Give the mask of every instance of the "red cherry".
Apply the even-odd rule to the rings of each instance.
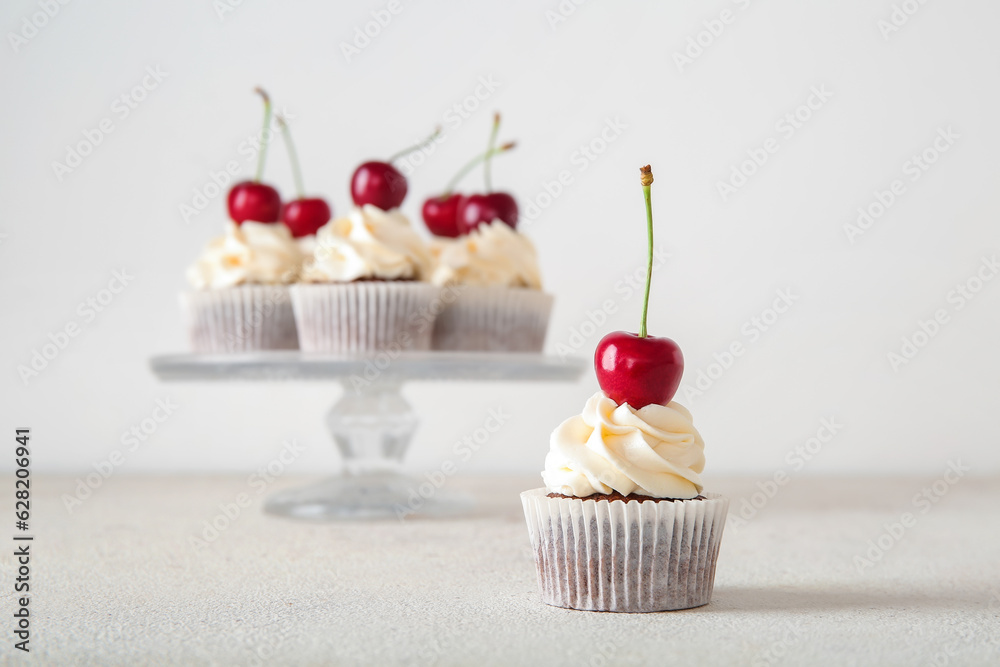
[[[387,162],[371,161],[359,166],[353,175],[351,183],[351,193],[354,203],[359,206],[370,204],[384,210],[388,210],[399,207],[407,193],[408,187],[406,179],[393,165]]]
[[[457,213],[457,223],[458,231],[462,234],[466,234],[477,228],[480,224],[489,223],[496,219],[500,219],[512,228],[516,229],[518,218],[518,205],[511,195],[501,192],[493,192],[488,194],[476,194],[468,196],[460,203]]]
[[[271,186],[256,182],[247,181],[236,184],[229,192],[227,200],[228,211],[231,218],[239,224],[247,220],[265,223],[278,223],[282,205],[281,199],[277,190]]]
[[[321,198],[301,198],[287,203],[282,207],[281,219],[291,232],[292,236],[296,238],[314,234],[331,219],[332,215],[331,209],[325,200]]]
[[[384,162],[380,161],[370,161],[358,166],[351,179],[351,196],[357,206],[371,204],[383,210],[388,210],[399,207],[405,198],[408,188],[406,178],[391,164],[396,160],[423,148],[437,139],[442,129],[438,126],[431,135],[422,141],[397,153]]]
[[[433,197],[426,200],[422,208],[422,216],[429,231],[436,236],[449,237],[460,237],[457,220],[458,209],[464,199],[461,194],[454,193],[452,194]]]
[[[648,336],[643,338],[631,333],[617,331],[605,335],[596,348],[594,364],[598,381],[603,391],[619,405],[626,403],[636,410],[651,404],[667,405],[677,392],[683,373],[683,356],[678,345],[669,338]]]

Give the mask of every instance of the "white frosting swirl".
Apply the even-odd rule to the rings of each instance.
[[[432,283],[442,286],[455,284],[479,286],[502,286],[541,289],[541,281],[535,248],[529,239],[500,220],[495,220],[490,223],[483,224],[466,236],[447,241],[439,240],[434,248],[437,264],[430,279]]]
[[[306,263],[301,279],[306,282],[347,282],[367,278],[388,279],[423,279],[429,275],[433,262],[430,252],[425,243],[398,209],[384,211],[372,205],[366,205],[352,209],[348,217],[333,220],[318,230],[312,259]]]
[[[637,410],[626,404],[618,405],[602,391],[598,391],[587,402],[582,414],[564,421],[552,434],[542,477],[549,491],[569,496],[582,497],[616,491],[624,495],[633,494],[661,498],[687,499],[696,497],[704,489],[700,476],[705,464],[703,439],[693,425],[690,412],[675,401],[665,405],[652,404]]]
[[[278,284],[294,282],[298,277],[302,259],[302,255],[288,228],[283,223],[263,223],[247,221],[241,225],[228,221],[225,235],[211,240],[196,261],[187,271],[186,275],[191,285],[197,289],[221,289],[243,284]]]
[[[313,255],[317,246],[316,234],[312,234],[301,237],[295,239],[301,253],[304,258],[311,258]]]

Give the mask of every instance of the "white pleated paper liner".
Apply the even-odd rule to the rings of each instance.
[[[266,350],[298,349],[298,340],[288,285],[242,285],[229,288],[184,293],[180,294],[180,302],[192,349],[197,352],[216,353],[227,353]]]
[[[710,601],[713,589],[716,563],[728,508],[728,499],[706,492],[704,500],[682,500],[654,502],[593,500],[570,498],[549,498],[545,488],[522,492],[521,497],[535,558],[542,601],[554,606],[584,610],[618,612],[649,612],[685,609],[705,605]]]
[[[445,295],[451,302],[438,316],[435,326],[432,345],[434,350],[521,352],[539,352],[543,349],[554,297],[539,290],[524,288],[469,286],[445,287]]]
[[[443,306],[440,302],[441,288],[426,283],[398,281],[359,281],[350,283],[298,284],[291,286],[291,295],[299,336],[300,348],[305,351],[347,354],[362,353],[379,350],[429,350],[435,317]]]

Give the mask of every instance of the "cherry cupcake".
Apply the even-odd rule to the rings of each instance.
[[[438,316],[434,328],[432,346],[437,350],[516,352],[540,352],[544,346],[553,300],[552,296],[542,291],[536,252],[530,240],[502,220],[497,219],[480,225],[467,234],[451,241],[435,244],[436,265],[430,279],[432,283],[446,289],[447,305]]]
[[[333,220],[317,232],[315,250],[302,269],[301,282],[290,289],[301,350],[350,354],[389,349],[424,350],[430,349],[435,307],[441,289],[424,281],[431,270],[432,258],[424,242],[397,209],[385,211],[370,203],[352,209],[347,217]]]
[[[288,229],[281,224],[246,221],[241,224],[229,221],[224,235],[209,242],[197,260],[187,271],[187,279],[195,291],[182,293],[181,306],[186,322],[191,346],[194,351],[216,353],[299,348],[288,285],[297,279],[303,258]]]
[[[729,501],[716,493],[705,492],[701,476],[705,462],[703,441],[687,409],[672,400],[683,373],[683,357],[677,345],[668,338],[648,336],[646,331],[650,270],[648,266],[645,303],[639,333],[613,332],[600,341],[595,354],[595,368],[601,389],[589,399],[582,413],[561,423],[552,434],[542,476],[546,487],[523,492],[521,497],[534,554],[542,601],[550,605],[581,610],[620,612],[651,612],[692,608],[709,603]],[[650,244],[652,248],[652,224],[648,190],[653,178],[648,166],[642,170]]]
[[[297,279],[303,257],[288,227],[279,220],[283,204],[276,188],[262,182],[272,111],[270,97],[259,87],[254,91],[262,98],[264,110],[256,174],[253,180],[235,184],[227,195],[227,208],[230,219],[224,235],[209,242],[196,262],[187,271],[188,281],[196,291],[181,294],[181,306],[187,325],[191,346],[197,352],[236,352],[298,348],[297,334],[287,286]]]
[[[436,320],[433,337],[433,348],[439,350],[516,352],[540,352],[544,345],[553,299],[542,291],[536,251],[530,240],[517,231],[518,205],[509,193],[492,190],[490,167],[492,158],[513,148],[513,141],[495,148],[501,115],[495,114],[487,150],[464,166],[447,186],[443,194],[426,200],[422,212],[427,228],[437,237],[431,246],[436,262],[431,282],[442,287],[447,304]],[[463,195],[453,191],[462,177],[482,162],[486,193]]]

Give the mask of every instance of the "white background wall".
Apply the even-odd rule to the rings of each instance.
[[[558,2],[411,2],[349,63],[340,48],[385,2],[246,2],[220,17],[210,1],[149,2],[70,2],[15,51],[10,39],[39,8],[34,1],[16,0],[2,5],[0,161],[1,386],[2,434],[26,424],[35,430],[36,471],[84,471],[118,447],[121,434],[167,397],[181,406],[121,467],[122,472],[252,470],[274,456],[288,437],[307,444],[296,470],[319,473],[339,465],[320,419],[341,391],[332,384],[160,384],[148,371],[149,356],[185,348],[176,305],[186,266],[225,220],[222,196],[186,225],[178,210],[231,159],[252,173],[238,145],[257,130],[260,106],[250,90],[260,83],[290,112],[308,186],[347,210],[349,174],[361,160],[385,156],[443,122],[447,138],[412,176],[405,211],[418,221],[420,203],[485,143],[493,109],[504,112],[503,138],[519,140],[518,150],[495,164],[495,180],[527,205],[564,169],[573,182],[526,230],[538,246],[546,288],[558,297],[547,345],[552,352],[610,298],[619,311],[579,348],[588,357],[604,330],[637,327],[640,301],[615,290],[617,282],[644,263],[644,218],[636,167],[652,162],[658,238],[672,257],[655,275],[649,330],[678,340],[686,356],[688,385],[736,340],[747,352],[689,404],[707,442],[708,472],[771,474],[831,416],[844,427],[802,470],[806,473],[941,473],[956,456],[980,474],[1000,471],[997,422],[1000,280],[991,281],[961,309],[947,295],[998,251],[999,43],[995,37],[1000,5],[986,0],[903,3],[920,9],[886,39],[878,24],[892,16],[894,1],[587,2],[554,27],[547,14]],[[591,372],[578,385],[410,385],[406,395],[425,420],[407,462],[419,471],[453,458],[452,443],[482,424],[489,408],[501,406],[512,417],[464,472],[540,470],[551,428],[580,408],[597,385]],[[939,308],[950,319],[909,363],[894,370],[886,357]],[[886,213],[851,244],[843,228],[897,178],[906,188]],[[17,369],[70,321],[82,330],[38,376],[23,382]],[[780,148],[725,202],[716,184],[771,137]],[[59,180],[51,166],[106,117],[114,129],[76,169]],[[77,310],[123,268],[135,279],[89,323]],[[147,67],[161,68],[168,76],[124,119],[111,105],[141,82]],[[754,341],[743,327],[787,288],[797,297],[792,307]],[[680,69],[674,58],[724,9],[732,20],[693,62]],[[940,127],[959,137],[915,182],[903,165],[933,143]],[[474,92],[481,76],[498,81],[496,91],[456,128],[444,115]],[[776,124],[807,101],[814,86],[833,94],[792,136]],[[581,163],[579,147],[597,139],[609,118],[625,125],[622,134],[591,162]],[[289,164],[279,143],[271,154],[266,179],[292,194]]]

